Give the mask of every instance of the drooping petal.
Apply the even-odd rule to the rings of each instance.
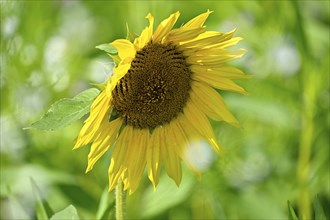
[[[189,149],[191,145],[192,144],[196,141],[199,141],[204,138],[197,132],[195,128],[190,125],[187,121],[183,113],[180,115],[182,116],[177,118],[178,126],[182,128],[183,134],[182,138],[184,139],[181,141],[185,141],[185,144],[183,153],[182,158],[189,169],[193,171],[197,177],[201,177],[200,169],[193,164],[189,155]]]
[[[127,169],[125,169],[123,173],[122,171],[122,174],[120,178],[122,179],[124,186],[124,191],[128,190],[130,186],[130,184],[128,180]]]
[[[184,27],[202,27],[208,17],[213,11],[207,10],[207,12],[201,14],[192,19],[183,26]]]
[[[236,127],[239,127],[239,123],[237,120],[231,113],[228,109],[224,102],[222,98],[214,89],[209,86],[199,82],[193,80],[192,85],[191,99],[194,103],[194,104],[210,118],[217,121],[221,121],[223,120],[228,123]]]
[[[100,130],[100,126],[103,120],[107,117],[111,110],[110,106],[110,102],[111,98],[107,95],[105,91],[102,91],[97,97],[93,103],[91,107],[90,113],[89,117],[85,120],[84,125],[81,130],[76,141],[75,145],[73,149],[76,149],[85,145],[93,141],[95,137],[98,133],[102,132],[102,130]]]
[[[137,188],[142,176],[146,163],[146,151],[149,140],[149,129],[133,129],[133,131],[128,148],[127,155],[125,162],[126,165],[127,163],[127,171],[128,179],[130,187],[130,194],[134,192]]]
[[[173,149],[176,154],[182,159],[183,157],[184,150],[188,142],[185,137],[185,134],[178,121],[179,120],[172,120],[168,125],[164,127],[165,131],[166,137],[170,143],[171,143],[174,145]],[[178,119],[183,117],[183,115],[181,114],[177,115]]]
[[[202,135],[200,135],[194,127],[189,123],[187,123],[187,118],[184,113],[180,113],[177,119],[172,122],[171,123],[172,127],[166,127],[166,137],[171,137],[172,135],[172,138],[168,139],[172,143],[173,147],[172,149],[173,151],[180,159],[185,161],[189,168],[193,170],[198,177],[200,174],[199,170],[191,164],[189,159],[187,157],[187,151],[189,146],[193,141],[202,139]],[[188,119],[191,120],[195,120],[193,119]]]
[[[195,128],[211,145],[216,152],[218,153],[222,152],[222,148],[218,145],[211,126],[208,119],[207,118],[203,112],[199,110],[199,108],[191,101],[189,101],[186,105],[185,109],[184,110],[184,114],[186,121],[191,126]]]
[[[172,28],[176,22],[179,16],[180,16],[180,12],[179,11],[177,12],[172,14],[166,19],[161,22],[158,26],[154,33],[153,37],[153,41],[156,42],[161,42],[164,36],[165,37],[167,35]]]
[[[127,169],[125,165],[125,162],[127,158],[127,153],[131,138],[132,138],[133,128],[132,126],[125,126],[118,139],[112,153],[110,166],[109,169],[109,182],[110,190],[111,190],[117,185],[119,180],[123,174]]]
[[[170,142],[165,135],[165,131],[163,128],[163,132],[161,134],[162,141],[166,143],[162,144],[161,145],[161,153],[162,161],[169,177],[171,177],[175,182],[178,187],[181,183],[182,175],[181,160],[179,156],[176,154],[174,149],[176,145]]]
[[[162,128],[160,127],[156,127],[153,132],[149,142],[149,144],[147,148],[147,160],[148,172],[148,176],[154,187],[154,190],[156,190],[156,186],[157,186],[159,181],[160,167],[160,142],[161,142],[159,133]]]
[[[122,124],[122,120],[118,117],[116,120],[109,122],[108,120],[104,120],[100,126],[100,130],[103,132],[99,132],[92,144],[89,155],[88,156],[88,166],[86,172],[90,171],[99,158],[106,152],[108,151],[111,146],[112,146],[116,139],[120,128]]]
[[[146,17],[149,21],[149,26],[144,29],[139,37],[135,39],[134,44],[136,50],[140,50],[151,40],[153,32],[154,21],[154,17],[149,13]]]
[[[116,40],[111,43],[110,44],[116,48],[118,52],[118,54],[121,60],[124,60],[128,58],[134,58],[136,53],[136,51],[133,44],[129,41],[125,39],[120,39]]]
[[[111,164],[117,163],[121,163],[120,162],[116,162],[117,160],[117,158],[111,158],[111,160],[108,172],[109,180],[109,191],[112,191],[117,185],[120,181],[126,181],[125,187],[129,187],[129,182],[126,180],[121,178],[125,175],[126,171],[127,173],[127,168],[123,166],[120,166],[116,172],[113,172],[111,169]],[[123,162],[122,160],[121,162]]]

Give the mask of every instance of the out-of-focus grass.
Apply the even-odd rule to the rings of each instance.
[[[242,129],[233,128],[223,123],[212,123],[219,141],[229,151],[225,157],[211,156],[206,150],[203,176],[200,181],[185,169],[181,188],[176,188],[174,182],[164,175],[155,194],[145,175],[137,192],[127,198],[127,217],[161,219],[208,219],[257,219],[283,219],[287,217],[287,200],[291,201],[296,210],[300,208],[302,186],[308,192],[310,204],[318,194],[322,207],[327,208],[330,202],[329,172],[329,1],[305,1],[294,4],[288,1],[238,1],[234,2],[206,1],[84,1],[1,1],[1,185],[1,218],[6,219],[34,218],[35,200],[30,182],[32,176],[53,210],[58,211],[73,203],[82,219],[95,218],[103,192],[107,185],[107,168],[109,164],[109,154],[105,155],[90,174],[84,174],[87,162],[88,147],[72,152],[72,147],[82,122],[77,122],[62,130],[49,132],[21,129],[39,118],[54,101],[64,97],[71,97],[91,86],[87,83],[100,83],[106,79],[113,65],[110,59],[103,53],[97,50],[94,46],[126,36],[126,22],[134,32],[139,33],[147,23],[145,16],[149,11],[154,13],[156,25],[171,13],[180,10],[181,14],[177,26],[196,15],[209,9],[214,10],[206,23],[208,30],[228,31],[237,26],[237,35],[245,38],[238,46],[249,50],[244,58],[234,63],[248,73],[253,75],[254,79],[238,81],[251,94],[247,98],[237,94],[221,92],[229,106],[241,123]],[[301,181],[298,177],[302,174],[297,168],[303,145],[308,145],[311,151],[300,169],[309,166],[308,174]],[[113,199],[110,193],[109,202]],[[326,214],[330,218],[328,208]]]

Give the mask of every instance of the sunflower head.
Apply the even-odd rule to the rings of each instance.
[[[126,75],[120,79],[112,93],[112,103],[115,109],[119,112],[125,123],[136,128],[145,129],[152,129],[170,122],[178,113],[182,111],[189,96],[191,77],[192,73],[188,65],[185,61],[185,56],[171,44],[148,43],[147,45],[137,52]]]
[[[233,37],[235,30],[225,33],[213,31],[206,31],[204,23],[212,11],[208,11],[194,18],[179,28],[172,29],[180,14],[179,12],[172,14],[166,19],[162,21],[154,31],[154,18],[150,13],[146,17],[149,21],[149,25],[142,32],[140,36],[131,41],[124,39],[115,40],[110,44],[117,49],[119,62],[113,70],[114,74],[106,83],[104,90],[100,93],[91,106],[90,113],[82,128],[75,144],[76,148],[92,143],[88,159],[87,172],[91,170],[98,159],[112,147],[113,149],[109,170],[109,183],[111,191],[120,181],[124,181],[124,188],[134,192],[137,188],[146,166],[148,171],[148,177],[156,189],[158,182],[161,168],[166,170],[168,175],[179,185],[182,177],[181,160],[185,161],[188,167],[198,172],[197,168],[189,162],[186,152],[192,139],[205,139],[218,154],[222,149],[217,142],[208,119],[224,121],[238,127],[238,122],[227,108],[221,96],[215,89],[231,91],[246,94],[245,90],[233,82],[233,79],[249,77],[237,69],[226,65],[227,62],[240,57],[245,53],[245,49],[227,50],[227,47],[237,44],[242,38]]]

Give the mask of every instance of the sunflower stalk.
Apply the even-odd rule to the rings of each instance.
[[[115,189],[116,205],[115,207],[116,211],[116,220],[123,220],[125,215],[125,202],[126,196],[124,191],[123,190],[123,182],[121,181],[119,181]]]

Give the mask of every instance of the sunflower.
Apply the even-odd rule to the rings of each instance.
[[[137,189],[146,166],[149,178],[156,190],[162,166],[178,186],[182,177],[181,160],[185,161],[188,167],[198,172],[197,168],[189,162],[186,152],[191,140],[200,139],[206,140],[216,152],[221,153],[222,149],[217,142],[211,126],[209,120],[224,121],[234,126],[239,126],[238,122],[225,105],[222,97],[215,89],[231,91],[246,94],[245,90],[231,80],[249,77],[238,69],[224,64],[245,54],[245,49],[231,50],[225,49],[236,44],[242,39],[234,36],[235,30],[225,33],[213,31],[206,31],[204,23],[212,11],[208,11],[194,18],[179,28],[172,29],[180,14],[176,12],[161,22],[153,32],[154,18],[150,13],[145,17],[149,20],[149,25],[142,32],[140,36],[135,38],[133,43],[126,39],[118,39],[109,44],[117,49],[120,62],[116,66],[113,71],[113,75],[107,81],[104,88],[92,104],[89,117],[85,121],[77,139],[74,149],[78,148],[91,143],[91,148],[88,157],[88,166],[86,172],[90,171],[101,156],[111,148],[113,148],[108,174],[109,178],[109,190],[113,189],[121,180],[124,184],[124,189],[133,192]]]

